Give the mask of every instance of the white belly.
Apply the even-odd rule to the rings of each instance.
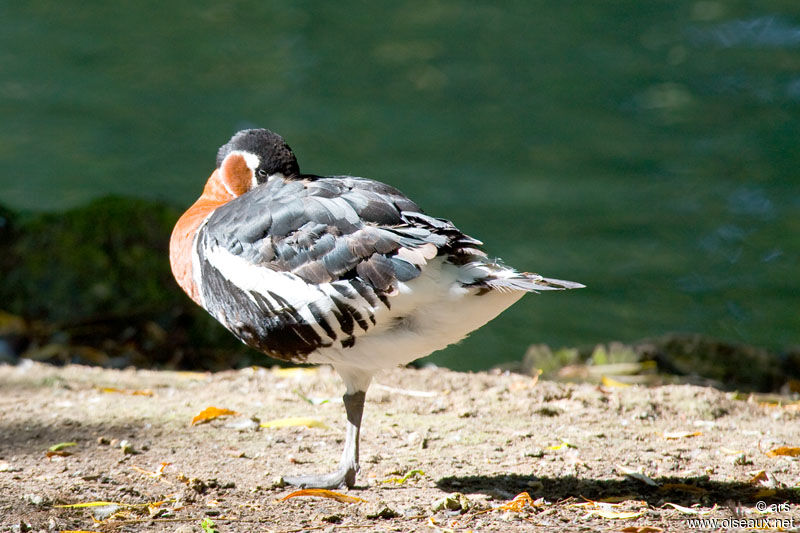
[[[438,259],[428,263],[419,277],[405,283],[400,283],[400,293],[389,298],[391,309],[383,307],[374,314],[377,324],[367,332],[357,337],[354,346],[347,348],[335,347],[323,348],[308,355],[308,363],[331,363],[339,369],[350,367],[368,372],[405,364],[460,341],[473,331],[484,325],[523,296],[526,291],[488,291],[478,296],[478,289],[463,287],[458,281],[459,268]]]

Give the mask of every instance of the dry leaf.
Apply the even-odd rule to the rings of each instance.
[[[190,425],[208,422],[221,416],[237,415],[240,413],[227,409],[210,406],[199,413],[192,418]]]
[[[766,455],[770,457],[781,456],[800,457],[800,447],[791,447],[785,446],[783,447],[779,447],[766,452]]]
[[[534,507],[534,503],[528,492],[522,492],[513,498],[511,501],[496,508],[498,510],[517,512],[521,512],[528,506]]]
[[[299,378],[311,376],[317,373],[318,369],[314,367],[291,367],[287,368],[275,367],[270,371],[275,375],[279,377],[290,378]]]
[[[762,500],[768,498],[774,496],[777,492],[777,490],[764,488],[758,491],[752,498]]]
[[[167,466],[171,465],[173,463],[165,462],[161,462],[159,469],[155,472],[148,471],[137,466],[131,466],[130,468],[138,472],[151,477],[155,478],[163,476],[164,470]],[[157,503],[163,503],[162,501]]]
[[[621,470],[624,475],[628,476],[643,482],[651,486],[658,486],[658,483],[648,476],[639,471],[629,468],[623,466],[617,465],[617,468]]]
[[[121,507],[130,506],[130,504],[120,503],[116,502],[100,501],[91,501],[93,502],[88,502],[72,504],[56,505],[53,507],[60,508],[83,508],[98,507],[111,506],[113,505]]]
[[[401,477],[395,477],[387,479],[382,481],[382,483],[389,483],[402,484],[404,483],[413,477],[418,477],[426,475],[422,470],[415,469],[411,470]]]
[[[99,391],[106,393],[114,393],[130,395],[139,396],[147,396],[149,397],[154,395],[153,391],[148,389],[140,390],[135,390],[121,389],[113,387],[102,387]]]
[[[54,445],[48,448],[50,452],[58,452],[64,449],[65,448],[70,447],[77,446],[77,442],[63,442]]]
[[[429,525],[440,531],[444,533],[454,533],[455,529],[446,528],[441,526],[435,521],[433,516],[429,516],[431,517],[428,517],[428,521]]]
[[[630,519],[637,518],[643,515],[645,511],[615,511],[608,509],[596,509],[587,511],[587,517],[593,516],[597,516],[608,519]]]
[[[648,526],[629,526],[618,530],[622,533],[663,533],[664,529],[656,527]]]
[[[565,439],[559,439],[562,441],[560,445],[549,446],[548,449],[554,450],[558,450],[564,448],[576,448],[578,447],[574,445],[569,442]]]
[[[587,507],[606,508],[617,507],[621,506],[624,500],[611,502],[607,501],[595,501],[586,499],[586,501],[572,504],[569,504],[569,507]]]
[[[61,457],[65,457],[70,456],[73,454],[70,452],[61,450],[59,451],[49,451],[45,452],[45,454],[47,458],[51,458],[55,456]]]
[[[710,514],[711,511],[707,511],[686,507],[676,504],[669,502],[664,504],[672,507],[680,512],[684,514],[695,515],[701,515]]]
[[[620,388],[629,387],[632,385],[619,381],[604,375],[601,378],[601,383],[603,386]]]
[[[690,432],[692,431],[674,431],[672,432],[665,432],[663,435],[664,438],[669,440],[693,437],[702,435],[702,432],[698,431]]]
[[[735,450],[725,447],[720,447],[719,450],[723,453],[730,455],[738,455],[744,453],[744,450]]]
[[[277,501],[284,501],[291,498],[303,496],[318,497],[333,499],[340,502],[347,503],[353,503],[366,502],[366,500],[352,496],[325,489],[304,489],[293,492]]]
[[[260,424],[260,427],[265,428],[276,428],[298,426],[302,426],[310,428],[318,427],[316,428],[331,429],[325,423],[317,419],[304,417],[291,417],[289,418],[275,419]]]

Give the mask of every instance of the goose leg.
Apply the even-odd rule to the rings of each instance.
[[[332,473],[316,475],[289,476],[282,478],[287,484],[303,488],[322,488],[329,489],[345,487],[352,488],[355,483],[356,474],[359,469],[359,434],[365,399],[366,391],[356,391],[352,393],[346,393],[343,398],[347,418],[346,439],[344,448],[338,469]]]

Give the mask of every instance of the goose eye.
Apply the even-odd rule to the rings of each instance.
[[[257,172],[258,176],[261,177],[266,177],[267,175],[267,174],[266,170],[262,169],[258,169]]]

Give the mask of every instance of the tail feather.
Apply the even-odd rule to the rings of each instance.
[[[562,290],[584,288],[583,284],[571,281],[549,278],[533,273],[519,272],[499,263],[479,262],[473,262],[461,267],[459,279],[466,286],[477,287],[485,289],[503,291],[521,291],[536,292],[550,290]]]
[[[585,285],[575,282],[550,278],[546,278],[537,274],[527,273],[518,273],[513,277],[507,277],[487,278],[480,284],[486,287],[496,290],[519,290],[531,292],[536,292],[550,290],[562,290],[584,288]]]

